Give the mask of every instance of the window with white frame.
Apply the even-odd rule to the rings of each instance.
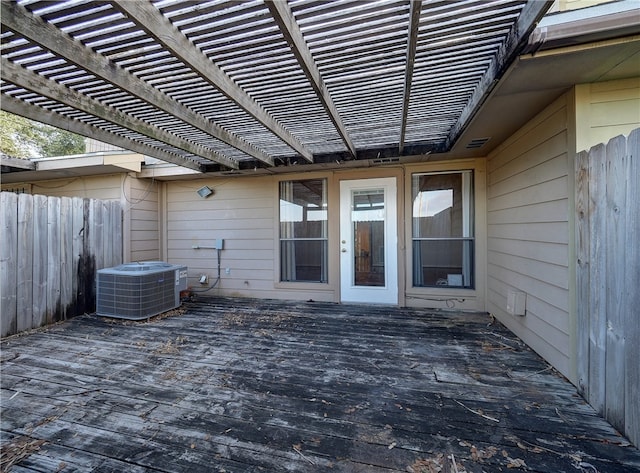
[[[473,175],[472,171],[429,173],[412,174],[412,217],[413,287],[440,287],[475,288],[474,248],[475,244],[474,232]]]
[[[279,188],[280,216],[280,281],[285,282],[312,282],[327,283],[327,264],[328,226],[327,211],[327,179],[311,179],[309,180],[282,181]]]

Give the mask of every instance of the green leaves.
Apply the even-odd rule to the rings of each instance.
[[[23,117],[0,111],[0,152],[12,157],[21,158],[60,156],[83,153],[85,149],[84,137],[50,126],[32,121]]]

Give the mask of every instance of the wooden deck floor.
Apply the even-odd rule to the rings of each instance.
[[[524,471],[551,472],[640,472],[640,453],[581,400],[572,386],[505,329],[484,315],[331,304],[233,299],[204,299],[184,305],[179,314],[137,324],[86,316],[27,335],[5,339],[2,344],[2,466],[16,472],[148,472],[402,472],[406,473]]]

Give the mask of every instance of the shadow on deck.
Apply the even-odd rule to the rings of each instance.
[[[486,315],[336,304],[234,299],[205,299],[186,304],[171,316],[133,323],[85,316],[33,333],[2,341],[2,467],[14,464],[11,471],[190,472],[411,472],[415,473],[519,471],[558,472],[626,472],[640,470],[640,453],[584,403],[573,387],[499,323],[493,323]]]

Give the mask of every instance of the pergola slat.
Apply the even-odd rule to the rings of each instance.
[[[149,86],[143,81],[127,73],[102,56],[92,52],[79,42],[75,41],[52,25],[44,22],[31,14],[23,7],[14,3],[1,2],[2,23],[17,33],[74,63],[79,67],[134,95],[144,101],[173,115],[191,125],[270,165],[274,164],[273,159],[251,144],[197,114],[188,108],[168,99],[165,95]]]
[[[304,72],[313,88],[316,92],[322,104],[353,157],[356,157],[356,149],[328,90],[319,70],[306,44],[304,37],[297,24],[293,14],[285,2],[277,0],[267,0],[266,4],[288,43],[300,66]]]
[[[1,104],[2,110],[37,121],[84,136],[89,136],[100,141],[128,150],[201,172],[205,171],[205,166],[198,162],[137,141],[111,133],[107,131],[47,110],[12,97],[3,97]]]
[[[305,148],[299,141],[231,80],[228,76],[195,47],[178,29],[155,8],[150,4],[139,2],[124,1],[117,3],[117,7],[125,13],[130,19],[149,32],[164,47],[208,81],[295,150],[308,161],[313,161],[312,153]]]
[[[0,63],[2,79],[11,82],[20,84],[27,89],[36,90],[51,99],[126,128],[133,130],[141,134],[196,155],[223,165],[232,169],[239,169],[237,162],[217,152],[195,144],[185,139],[148,124],[142,120],[134,118],[113,107],[103,106],[64,86],[48,80],[29,70],[8,61],[3,58]]]
[[[2,63],[23,68],[31,73],[11,77],[16,86],[1,83],[2,95],[60,116],[61,121],[71,120],[142,145],[165,150],[216,170],[237,164],[241,170],[290,162],[302,164],[335,162],[346,158],[365,159],[381,154],[386,157],[451,150],[502,75],[523,48],[531,31],[553,2],[533,0],[380,0],[364,3],[360,0],[209,0],[201,3],[188,0],[105,0],[98,2],[87,0],[20,0],[0,2],[2,30],[0,34]],[[224,164],[206,165],[213,160]]]

